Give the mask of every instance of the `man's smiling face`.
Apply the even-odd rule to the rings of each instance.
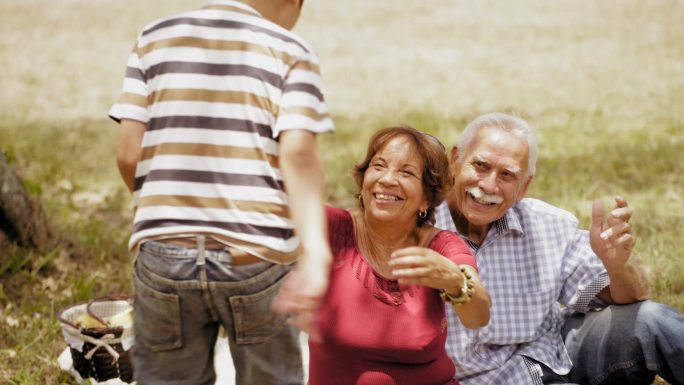
[[[455,206],[471,225],[480,226],[486,226],[504,216],[507,210],[524,197],[531,178],[526,176],[528,157],[529,153],[526,141],[507,131],[494,128],[484,128],[479,131],[470,148],[465,149],[466,153],[458,153],[459,149],[452,150],[451,166],[455,179],[455,184],[448,197],[451,206]]]

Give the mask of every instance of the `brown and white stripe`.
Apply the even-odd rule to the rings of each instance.
[[[285,130],[299,129],[320,133],[334,130],[323,95],[317,56],[304,40],[267,20],[243,3],[227,0],[211,0],[204,8],[152,23],[142,31],[128,61],[121,97],[109,112],[114,120],[133,119],[147,124],[143,139],[143,156],[137,167],[134,197],[136,208],[133,233],[129,245],[133,249],[144,240],[170,236],[202,233],[211,234],[236,247],[276,263],[288,263],[294,260],[298,244],[289,214],[281,173],[278,164],[278,135]]]

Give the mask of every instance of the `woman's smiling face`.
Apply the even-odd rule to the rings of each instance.
[[[419,153],[415,150],[414,145],[405,137],[399,136],[390,140],[372,157],[368,168],[365,172],[362,185],[362,196],[366,213],[369,219],[392,222],[399,224],[415,223],[419,211],[427,210],[429,205],[425,197],[422,176],[424,168],[424,162]]]

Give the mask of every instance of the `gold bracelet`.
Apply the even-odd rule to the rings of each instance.
[[[464,267],[458,266],[463,276],[463,284],[461,289],[459,295],[455,297],[446,292],[444,289],[440,289],[440,296],[442,300],[451,304],[452,305],[460,305],[469,302],[474,292],[474,285],[472,280],[472,276],[468,273]]]

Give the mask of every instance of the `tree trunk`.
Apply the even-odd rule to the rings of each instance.
[[[30,197],[23,186],[21,178],[11,168],[4,153],[0,152],[0,241],[4,238],[21,246],[40,249],[45,249],[51,244],[53,233],[37,199]]]

